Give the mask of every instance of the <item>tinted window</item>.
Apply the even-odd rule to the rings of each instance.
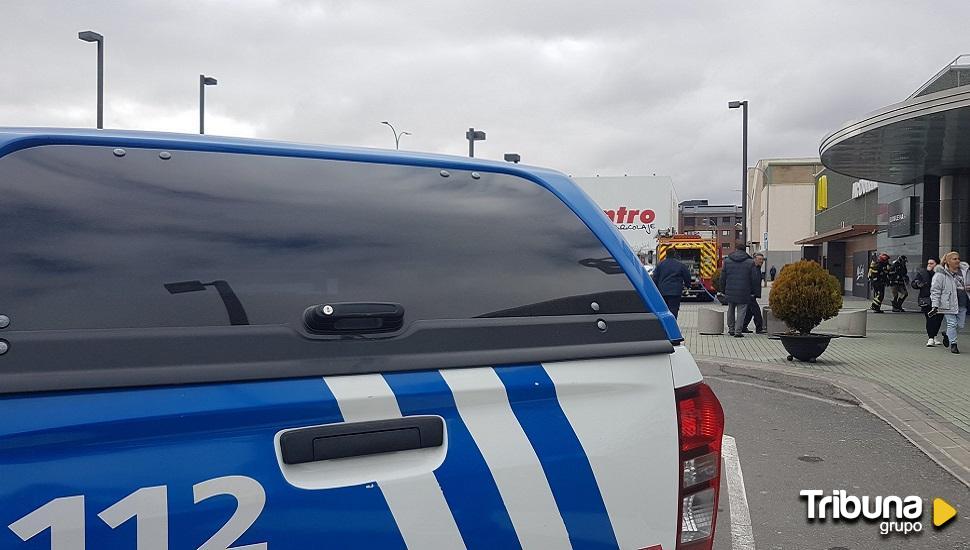
[[[13,330],[221,325],[299,323],[305,308],[320,303],[372,301],[402,303],[406,319],[475,317],[510,310],[519,315],[590,314],[588,295],[601,297],[604,313],[645,311],[626,276],[587,227],[549,191],[523,178],[484,172],[475,180],[469,172],[453,170],[447,179],[434,168],[231,154],[173,151],[171,159],[161,160],[158,150],[129,149],[123,158],[102,147],[46,146],[16,152],[0,159],[0,312],[11,316]]]

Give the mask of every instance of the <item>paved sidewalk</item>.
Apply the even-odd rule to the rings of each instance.
[[[927,348],[923,316],[919,312],[868,314],[868,338],[835,338],[816,363],[789,362],[781,342],[763,335],[746,334],[744,338],[733,338],[726,335],[701,335],[697,333],[697,311],[701,308],[727,309],[715,303],[684,303],[680,313],[679,322],[688,347],[698,360],[722,364],[794,372],[826,379],[846,389],[944,466],[966,482],[970,479],[970,327],[963,339],[964,354],[956,355],[941,347]],[[846,297],[845,309],[863,309],[869,304],[865,301]]]

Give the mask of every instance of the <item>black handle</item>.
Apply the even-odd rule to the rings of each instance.
[[[443,441],[443,423],[441,417],[429,416],[419,416],[396,419],[338,424],[293,430],[280,435],[280,445],[284,464],[296,464],[325,460],[441,446]]]
[[[357,303],[337,303],[312,306],[304,311],[304,322],[308,331],[319,334],[357,334],[396,331],[403,326],[404,309],[403,305],[392,303],[378,303],[361,302]]]

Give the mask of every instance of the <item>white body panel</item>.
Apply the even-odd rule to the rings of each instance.
[[[585,513],[569,495],[584,474],[602,501],[598,514],[621,548],[674,547],[677,529],[678,479],[678,432],[674,388],[700,382],[700,374],[686,347],[669,354],[549,363],[537,366],[437,370],[452,395],[456,409],[490,473],[522,548],[571,548],[578,513]],[[409,548],[465,548],[461,532],[435,472],[441,465],[439,457],[423,456],[424,450],[389,453],[310,464],[282,467],[290,483],[310,489],[334,488],[367,482],[378,485]],[[402,416],[395,393],[381,375],[334,376],[323,379],[337,400],[345,422],[391,419]],[[563,476],[562,455],[551,455],[538,438],[573,439],[573,454],[588,465],[587,473],[570,470]],[[450,453],[454,444],[446,429],[444,451]],[[543,421],[546,414],[560,414],[561,423]],[[570,533],[568,517],[572,517],[574,531]],[[559,476],[548,469],[560,467]],[[529,418],[530,410],[542,413]]]

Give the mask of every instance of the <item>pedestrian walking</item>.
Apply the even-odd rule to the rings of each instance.
[[[935,267],[935,274],[931,283],[931,308],[928,315],[932,316],[943,315],[946,326],[944,345],[948,345],[951,353],[959,354],[958,341],[958,331],[964,327],[968,302],[969,301],[964,280],[964,269],[962,269],[959,253],[955,251],[950,251],[942,259],[942,264]]]
[[[875,313],[882,313],[881,306],[884,298],[886,285],[888,282],[888,270],[889,258],[888,254],[882,253],[875,257],[870,263],[868,274],[868,278],[872,287],[873,293],[871,308]]]
[[[888,270],[888,282],[890,286],[892,294],[892,312],[905,312],[902,306],[905,300],[908,296],[907,284],[909,283],[909,278],[907,266],[907,256],[901,255],[890,262]]]
[[[691,275],[687,265],[668,255],[655,268],[652,275],[653,280],[672,314],[677,318],[684,288],[689,288],[691,284]]]
[[[777,270],[775,266],[773,264],[769,271],[770,279],[773,282],[775,279],[777,274]]]
[[[748,255],[743,244],[738,244],[735,251],[731,253],[725,261],[722,268],[720,285],[728,303],[727,317],[728,331],[729,335],[739,338],[743,336],[743,324],[746,313],[747,307],[759,286],[759,277],[757,272],[754,268],[754,262],[752,257]]]
[[[763,317],[760,306],[757,300],[762,297],[761,285],[755,285],[754,293],[747,306],[743,323],[743,328],[742,333],[751,333],[748,327],[753,318],[756,333],[761,334],[767,333]],[[764,255],[760,253],[756,253],[753,258],[753,267],[757,277],[763,281],[763,273],[762,269],[765,259]]]
[[[928,339],[925,347],[931,347],[942,344],[939,334],[941,325],[943,320],[943,316],[938,314],[930,317],[929,313],[932,308],[930,296],[932,280],[935,274],[935,269],[938,264],[935,258],[928,258],[925,270],[920,270],[911,283],[912,287],[919,290],[917,303],[924,315],[926,331]]]

